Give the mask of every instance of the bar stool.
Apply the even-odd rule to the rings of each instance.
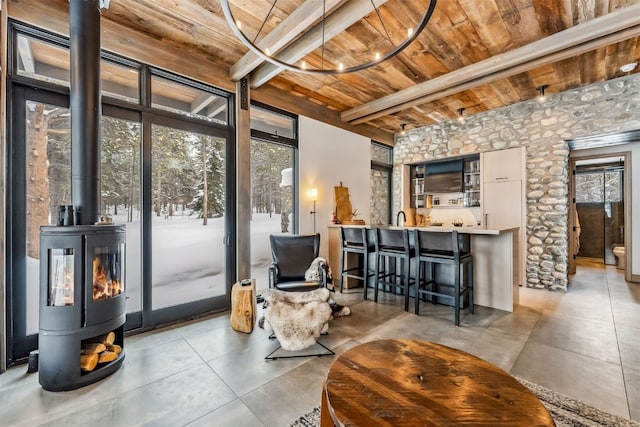
[[[412,280],[410,273],[411,259],[415,257],[415,250],[410,246],[408,229],[394,229],[376,228],[375,240],[376,262],[375,266],[376,274],[374,294],[374,301],[378,302],[378,292],[381,284],[384,287],[389,286],[394,289],[402,288],[405,298],[405,311],[408,311],[409,299],[409,290]],[[400,260],[400,273],[398,273],[396,261]],[[390,269],[393,261],[394,268]]]
[[[455,325],[459,326],[460,317],[461,299],[465,294],[469,294],[469,311],[472,315],[474,311],[473,294],[473,261],[470,249],[470,234],[460,234],[455,230],[449,233],[415,230],[415,246],[417,259],[414,278],[416,283],[415,314],[419,315],[419,308],[420,296],[429,296],[434,305],[437,299],[449,299],[453,301]],[[436,265],[453,265],[453,284],[444,282],[437,276]],[[423,263],[427,263],[430,268],[429,280],[423,277]],[[466,283],[462,283],[461,277],[465,264],[467,268],[466,277]],[[449,289],[453,292],[445,293],[441,288]]]
[[[369,271],[369,255],[375,251],[375,246],[369,242],[367,235],[367,229],[364,227],[340,227],[341,244],[340,263],[341,272],[340,273],[340,282],[339,293],[343,292],[344,278],[352,278],[362,281],[364,292],[364,299],[367,300],[368,283],[370,277],[375,276],[375,272]],[[356,254],[362,258],[362,262],[358,261],[358,266],[347,268],[348,256],[351,253]]]

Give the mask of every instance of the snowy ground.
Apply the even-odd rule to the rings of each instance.
[[[224,226],[224,218],[209,219],[207,227],[202,225],[202,220],[186,215],[179,215],[169,218],[154,216],[152,220],[152,272],[153,294],[152,303],[153,309],[162,308],[221,295],[225,293],[224,250],[223,242]],[[251,257],[252,277],[256,279],[257,290],[268,288],[268,269],[271,259],[268,235],[280,232],[280,215],[254,214],[251,223]],[[141,279],[140,220],[127,223],[126,272],[127,313],[141,310]],[[29,258],[27,264],[27,314],[27,334],[37,333],[38,329],[38,297],[39,265],[38,260]],[[126,217],[114,216],[114,222],[121,225]]]

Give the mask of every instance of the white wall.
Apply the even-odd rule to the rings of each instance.
[[[328,257],[328,225],[331,218],[331,212],[335,209],[334,200],[334,188],[342,182],[343,186],[348,187],[352,208],[357,210],[359,214],[358,218],[370,222],[370,171],[371,155],[370,148],[371,142],[368,138],[301,116],[299,120],[299,188],[300,203],[299,210],[299,233],[304,234],[313,232],[312,201],[308,195],[308,189],[317,188],[318,194],[316,205],[316,231],[321,234],[321,256]]]
[[[570,157],[579,157],[608,155],[614,153],[630,152],[631,186],[632,190],[631,205],[631,218],[625,218],[625,221],[631,221],[631,242],[633,254],[631,261],[631,271],[633,275],[640,275],[640,256],[637,255],[640,253],[640,215],[637,214],[640,212],[640,192],[637,190],[640,189],[640,143],[638,141],[621,145],[617,145],[599,148],[572,151]]]

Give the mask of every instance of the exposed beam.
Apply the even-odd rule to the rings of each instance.
[[[636,4],[560,32],[522,47],[462,68],[456,71],[411,87],[343,112],[341,116],[343,121],[353,124],[359,124],[421,104],[493,81],[520,73],[614,43],[640,35],[640,4]]]
[[[218,99],[209,106],[209,111],[207,115],[207,117],[211,118],[214,117],[225,109],[227,108],[228,104],[226,99],[218,97]]]
[[[386,0],[350,0],[327,17],[324,23],[324,28],[321,24],[318,24],[303,36],[290,45],[277,55],[278,59],[291,63],[295,62],[322,45],[323,41],[328,41],[342,32],[346,29],[366,16],[374,9],[373,5],[375,2],[375,7],[379,7],[388,1]],[[252,88],[257,88],[264,84],[272,78],[281,73],[283,69],[271,63],[266,63],[254,72],[251,79]]]
[[[191,102],[191,106],[190,111],[192,114],[196,114],[205,108],[215,100],[213,99],[220,98],[214,94],[206,93],[201,93],[195,100]]]
[[[295,10],[273,30],[256,44],[259,48],[264,49],[269,48],[272,53],[275,54],[322,18],[323,14],[323,2],[326,13],[330,13],[334,8],[346,0],[307,0],[304,4],[300,6]],[[251,50],[231,67],[230,72],[230,76],[232,80],[237,81],[248,74],[265,61],[265,60]]]

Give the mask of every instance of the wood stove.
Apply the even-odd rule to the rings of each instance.
[[[97,381],[117,370],[126,356],[123,349],[124,325],[126,317],[124,283],[125,225],[104,224],[100,225],[41,226],[40,251],[40,318],[39,341],[39,381],[43,388],[52,391],[72,390]]]
[[[99,0],[69,0],[70,58],[71,164],[71,205],[59,206],[58,226],[42,226],[40,238],[40,317],[39,340],[39,380],[43,388],[53,391],[70,390],[95,382],[116,371],[123,363],[124,324],[126,315],[124,286],[125,226],[100,220],[100,122],[101,112],[100,89],[100,8],[109,4]]]

